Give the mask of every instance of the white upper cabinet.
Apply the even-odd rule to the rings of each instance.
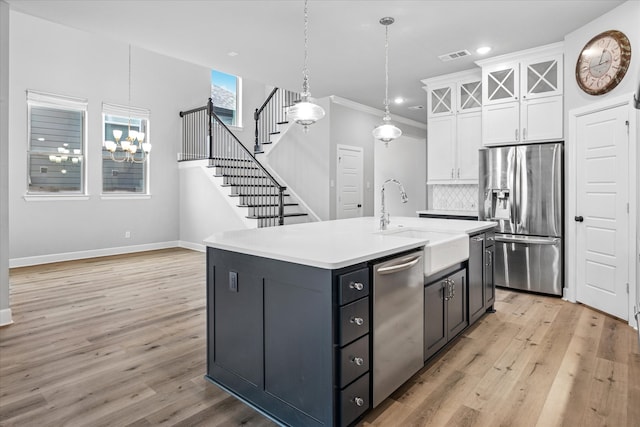
[[[422,80],[428,93],[427,146],[427,184],[474,184],[478,182],[478,151],[482,145],[481,119],[482,103],[482,83],[480,70],[476,69]]]
[[[558,140],[563,138],[563,43],[556,43],[551,45],[475,62],[482,67],[482,80],[484,88],[482,114],[482,145],[512,144]]]

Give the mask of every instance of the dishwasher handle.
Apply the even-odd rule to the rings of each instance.
[[[399,264],[382,267],[377,269],[376,273],[382,275],[391,274],[405,270],[410,268],[414,266],[418,263],[422,256],[421,254],[412,258],[408,261],[404,262],[405,261],[403,258],[403,262]]]

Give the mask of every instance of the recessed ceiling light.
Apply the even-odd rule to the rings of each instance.
[[[240,54],[234,51],[229,51],[227,54],[228,56],[233,57],[237,56]]]
[[[404,102],[404,99],[401,97],[397,97],[394,99],[394,103],[396,104],[400,104]]]
[[[492,48],[488,46],[483,46],[476,49],[476,53],[482,55],[486,54],[491,51]]]
[[[40,137],[36,139],[41,142],[46,140],[44,139],[46,138]]]

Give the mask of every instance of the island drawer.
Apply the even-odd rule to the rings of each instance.
[[[370,408],[369,387],[369,375],[368,373],[346,388],[341,392],[340,425],[343,426],[347,426],[350,424],[366,411]]]
[[[344,387],[369,370],[370,363],[369,350],[369,335],[365,335],[365,336],[339,350],[340,354],[340,388]]]
[[[340,308],[340,315],[339,330],[340,341],[339,345],[342,346],[360,337],[369,332],[369,298],[366,297],[355,302],[346,305]]]
[[[343,274],[339,276],[339,304],[342,305],[349,303],[369,294],[369,268],[364,268],[349,273]]]

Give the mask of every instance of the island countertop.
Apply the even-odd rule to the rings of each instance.
[[[205,244],[210,247],[289,262],[327,269],[336,269],[428,245],[430,241],[444,234],[455,235],[476,233],[493,228],[497,224],[492,222],[406,217],[391,217],[391,222],[386,231],[379,231],[379,217],[362,217],[264,228],[236,230],[217,233],[204,240]],[[394,230],[413,229],[435,232],[432,239],[416,237],[394,236]]]

